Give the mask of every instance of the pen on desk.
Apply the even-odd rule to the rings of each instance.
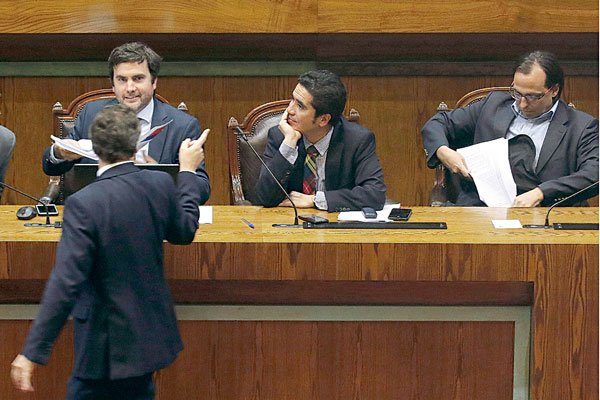
[[[250,223],[249,221],[244,218],[241,218],[241,221],[246,224],[249,228],[253,229],[255,228],[254,224]]]

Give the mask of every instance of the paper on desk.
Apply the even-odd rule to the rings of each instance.
[[[399,208],[401,204],[392,204],[390,205],[385,205],[383,209],[377,212],[377,218],[373,219],[367,219],[363,216],[362,211],[354,211],[340,212],[338,215],[338,221],[347,221],[370,222],[391,222],[388,218],[390,212],[392,208]]]
[[[64,149],[80,155],[91,159],[97,161],[99,160],[98,156],[93,152],[91,140],[87,139],[82,139],[77,141],[78,146],[71,145],[70,143],[51,134],[51,138],[56,145]]]
[[[493,226],[497,229],[505,229],[522,228],[522,226],[519,220],[492,220]]]
[[[213,220],[213,207],[211,206],[199,206],[199,224],[212,224]]]
[[[489,207],[511,207],[516,197],[516,185],[514,181],[510,167],[508,149],[508,139],[500,138],[495,140],[490,141],[463,148],[457,150],[465,159],[468,168],[476,186],[481,200]]]

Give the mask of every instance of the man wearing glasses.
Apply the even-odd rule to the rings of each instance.
[[[598,120],[590,115],[568,106],[560,98],[564,84],[564,74],[554,55],[541,51],[535,51],[522,58],[515,72],[510,92],[492,92],[485,99],[463,108],[437,114],[426,123],[422,130],[423,141],[429,167],[435,168],[440,162],[453,172],[462,175],[460,192],[457,198],[457,205],[471,206],[485,205],[479,198],[476,188],[469,176],[469,172],[464,159],[455,149],[500,138],[509,138],[509,155],[512,172],[517,184],[517,195],[513,207],[524,207],[547,206],[598,181]],[[586,198],[593,197],[597,193],[587,193]]]

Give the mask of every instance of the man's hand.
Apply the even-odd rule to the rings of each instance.
[[[180,171],[185,171],[194,172],[204,159],[204,153],[203,146],[207,139],[210,129],[206,129],[197,140],[185,139],[182,143],[179,150],[179,155]]]
[[[535,207],[540,204],[544,197],[543,192],[537,187],[516,197],[513,203],[512,207]]]
[[[144,159],[147,164],[158,164],[158,162],[148,154],[146,153],[143,154]],[[135,160],[135,156],[133,159]]]
[[[288,116],[287,108],[283,113],[281,119],[279,123],[279,130],[283,133],[284,137],[284,143],[290,147],[295,148],[302,135],[299,131],[294,130],[294,128],[289,124],[287,120]]]
[[[296,206],[296,207],[301,208],[314,208],[314,199],[315,195],[309,195],[294,191],[292,191],[289,195],[292,200]],[[278,206],[285,207],[292,207],[291,202],[286,197]]]
[[[454,173],[460,173],[463,177],[471,179],[468,168],[465,161],[464,157],[457,152],[453,150],[446,146],[442,146],[437,149],[436,154],[437,158],[451,171]]]
[[[54,154],[56,157],[61,159],[70,161],[79,159],[83,156],[65,149],[57,145],[53,145]],[[78,141],[71,139],[64,139],[64,141],[74,147],[80,148]]]
[[[11,365],[11,370],[10,374],[14,387],[19,390],[25,392],[33,392],[32,379],[34,369],[36,364],[31,361],[24,356],[20,354],[14,359]]]

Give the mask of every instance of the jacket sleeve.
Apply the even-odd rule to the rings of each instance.
[[[544,199],[549,199],[551,203],[555,202],[586,187],[599,180],[599,137],[598,120],[591,117],[584,125],[576,150],[576,166],[575,171],[571,174],[543,182],[539,186],[544,195]],[[598,193],[596,188],[595,193],[585,194],[585,198],[592,197]],[[569,132],[568,134],[578,134],[575,132]]]
[[[62,235],[57,250],[56,263],[51,273],[45,288],[40,307],[40,311],[31,328],[22,351],[23,355],[32,361],[42,364],[47,364],[53,344],[65,323],[73,307],[84,282],[88,279],[93,267],[96,251],[95,238],[96,234],[94,225],[90,220],[90,213],[82,202],[74,197],[69,197],[64,208]]]
[[[423,127],[421,131],[424,149],[426,154],[428,167],[434,168],[441,163],[435,154],[438,148],[442,146],[447,146],[454,150],[458,148],[465,147],[473,144],[477,122],[482,109],[489,98],[489,96],[482,100],[466,107],[460,108],[447,112],[440,112],[433,116]]]
[[[200,197],[202,196],[201,189],[197,184],[197,175],[190,172],[179,172],[177,179],[177,188],[169,187],[171,195],[169,200],[170,214],[169,222],[166,234],[166,238],[170,243],[177,244],[188,244],[192,242],[199,225],[199,209],[198,205]]]
[[[264,163],[271,169],[276,178],[287,192],[291,191],[290,184],[290,178],[294,169],[294,164],[290,164],[279,151],[279,147],[283,140],[283,136],[277,127],[272,127],[268,133],[268,141],[263,156]],[[263,165],[261,167],[259,177],[255,186],[255,192],[254,199],[250,199],[253,203],[267,207],[274,207],[279,205],[286,197]]]
[[[384,207],[386,188],[383,177],[383,171],[380,165],[376,152],[376,148],[375,135],[370,131],[361,142],[353,156],[352,164],[355,171],[354,178],[354,186],[351,188],[342,188],[335,190],[328,190],[324,192],[329,212],[335,212],[355,210],[359,210],[363,207],[371,207],[379,211]]]

